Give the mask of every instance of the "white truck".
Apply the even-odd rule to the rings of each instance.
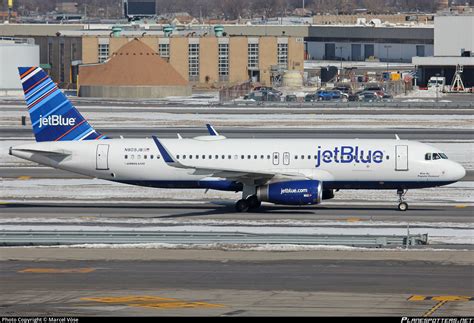
[[[428,88],[433,88],[438,87],[438,90],[443,92],[446,84],[446,78],[444,77],[439,77],[433,76],[432,78],[431,76],[428,82]]]

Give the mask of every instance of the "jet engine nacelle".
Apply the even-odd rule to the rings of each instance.
[[[259,200],[276,204],[287,205],[312,205],[321,203],[323,193],[322,182],[315,180],[297,180],[293,181],[286,181],[273,183],[261,186],[257,188],[257,196]]]

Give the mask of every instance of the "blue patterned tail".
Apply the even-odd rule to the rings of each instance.
[[[58,88],[48,75],[40,67],[18,67],[19,72],[24,92],[26,102],[30,116],[34,134],[37,142],[52,141],[73,141],[106,139],[107,138],[94,130],[86,120]]]

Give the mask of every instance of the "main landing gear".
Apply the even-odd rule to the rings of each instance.
[[[256,195],[252,195],[248,197],[249,198],[238,200],[235,206],[237,212],[247,212],[250,210],[258,209],[261,205],[261,201],[259,200],[258,199]]]
[[[408,202],[407,204],[404,200],[404,198],[408,190],[398,189],[397,192],[399,199],[398,210],[403,211],[407,211],[408,209]]]

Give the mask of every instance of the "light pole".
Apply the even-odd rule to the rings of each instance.
[[[342,46],[338,46],[335,48],[340,50],[340,69],[339,73],[340,75],[342,74],[343,64],[342,59],[343,61],[342,56],[342,51],[343,47]]]
[[[439,85],[438,81],[440,74],[438,73],[435,74],[436,78],[436,103],[438,103],[438,91]]]
[[[389,71],[389,49],[393,46],[389,45],[384,45],[385,50],[386,48],[386,53],[387,69],[387,75]]]

